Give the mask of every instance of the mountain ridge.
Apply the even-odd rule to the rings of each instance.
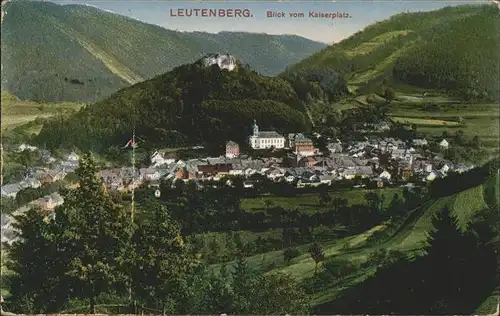
[[[175,68],[169,72],[120,90],[104,100],[86,106],[77,113],[68,117],[59,116],[46,121],[40,133],[34,140],[50,148],[71,147],[75,146],[81,149],[102,152],[115,150],[117,145],[127,141],[131,134],[131,127],[136,126],[137,135],[146,141],[149,147],[177,147],[197,143],[204,143],[213,146],[220,146],[230,139],[244,144],[251,130],[251,123],[256,118],[261,127],[276,130],[282,133],[307,131],[311,128],[304,104],[292,83],[280,77],[263,76],[230,55],[219,55],[225,58],[215,63],[213,55],[209,54],[193,63],[187,64]],[[317,93],[327,95],[333,98],[345,91],[344,82],[339,80],[327,86],[315,87]],[[321,74],[316,74],[317,81],[322,79]]]
[[[29,99],[51,101],[93,101],[101,99],[126,86],[161,74],[183,64],[193,62],[206,52],[224,52],[228,51],[264,75],[276,75],[287,67],[327,45],[295,36],[234,32],[220,32],[216,34],[197,32],[179,32],[85,5],[60,5],[48,2],[14,1],[2,5],[2,9],[6,11],[2,24],[2,90],[10,91],[22,99]],[[71,84],[64,81],[64,77],[77,80],[84,84]],[[19,43],[18,38],[26,39],[23,43]]]
[[[486,3],[477,5],[464,5],[425,12],[400,13],[371,25],[338,43],[327,47],[300,62],[288,67],[282,75],[286,75],[304,69],[316,69],[331,68],[344,74],[348,83],[360,93],[371,93],[385,82],[395,84],[401,83],[423,88],[432,88],[441,92],[460,96],[467,100],[500,100],[500,92],[498,86],[500,39],[499,9]]]

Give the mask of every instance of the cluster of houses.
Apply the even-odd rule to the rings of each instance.
[[[6,184],[1,187],[1,197],[15,198],[20,191],[29,188],[38,188],[45,184],[49,184],[61,180],[65,178],[67,174],[74,171],[78,165],[79,156],[73,151],[63,159],[59,161],[51,156],[49,152],[33,146],[22,144],[16,149],[19,152],[40,150],[40,163],[47,165],[51,164],[53,168],[32,168],[26,171],[23,180],[15,183]],[[21,207],[9,215],[1,214],[1,230],[2,228],[1,239],[2,243],[12,243],[15,235],[13,229],[14,217],[27,211],[32,207],[36,207],[50,216],[54,216],[54,209],[58,206],[64,203],[62,196],[57,192],[55,192],[35,200]]]
[[[55,216],[54,210],[59,205],[63,204],[64,200],[62,196],[57,192],[51,194],[33,201],[22,207],[18,209],[9,215],[1,214],[1,243],[11,243],[15,240],[15,235],[13,225],[15,217],[22,214],[30,209],[30,208],[35,207],[37,208],[46,214],[49,219]]]
[[[150,167],[135,170],[130,167],[102,170],[99,175],[107,187],[113,190],[131,189],[145,182],[150,186],[158,187],[162,180],[194,180],[198,182],[206,180],[217,181],[229,176],[240,176],[248,180],[244,182],[245,187],[253,187],[255,175],[266,177],[272,181],[293,183],[299,187],[330,184],[334,181],[359,178],[373,180],[379,188],[390,182],[431,181],[439,177],[445,177],[450,170],[460,172],[467,171],[475,166],[458,165],[440,158],[436,155],[420,149],[428,145],[426,139],[414,139],[410,144],[394,138],[366,138],[362,141],[355,141],[345,144],[337,140],[328,142],[327,152],[321,153],[314,145],[312,140],[300,133],[290,133],[286,137],[274,131],[260,131],[256,121],[254,119],[253,132],[248,139],[248,143],[254,150],[265,149],[289,150],[285,158],[256,158],[241,154],[239,144],[233,141],[227,141],[224,154],[219,157],[204,157],[185,161],[166,156],[160,152],[152,154]],[[443,148],[448,148],[449,144],[445,139],[438,144]]]
[[[25,171],[23,180],[17,182],[4,185],[1,188],[1,197],[10,197],[15,198],[20,191],[27,188],[38,188],[44,184],[51,183],[64,179],[67,174],[74,171],[78,165],[79,156],[75,152],[71,152],[65,159],[58,161],[50,155],[47,151],[41,150],[40,155],[41,162],[46,165],[48,164],[52,164],[53,168],[31,168]],[[24,144],[19,147],[19,151],[32,150],[36,150],[36,147],[25,145]]]
[[[343,143],[338,140],[330,141],[326,147],[328,152],[321,153],[313,144],[312,140],[300,133],[290,133],[285,137],[273,131],[261,131],[254,120],[253,133],[249,138],[249,145],[255,149],[275,148],[288,150],[288,154],[283,158],[256,158],[241,154],[239,145],[233,141],[227,141],[224,154],[219,157],[205,157],[182,161],[157,151],[151,157],[151,167],[135,169],[128,167],[101,170],[99,175],[106,187],[112,190],[132,189],[146,182],[151,186],[158,187],[162,180],[208,180],[217,181],[228,176],[240,176],[248,180],[257,174],[276,182],[284,181],[301,186],[328,184],[338,180],[359,178],[376,181],[379,188],[390,182],[431,181],[437,178],[446,176],[449,171],[464,172],[475,166],[458,165],[430,153],[426,153],[419,149],[429,144],[426,139],[416,139],[410,144],[397,139],[374,137],[348,143]],[[32,171],[21,182],[2,186],[2,196],[15,197],[20,190],[29,187],[35,188],[47,183],[63,179],[67,173],[72,172],[78,164],[78,155],[73,152],[64,160],[57,162],[54,169],[40,169]],[[34,150],[37,148],[22,144],[18,150]],[[446,140],[441,140],[440,146],[447,149],[449,144]],[[251,180],[245,182],[245,186],[250,187]],[[47,158],[53,162],[54,158]]]
[[[400,140],[389,138],[375,138],[344,144],[337,140],[328,144],[328,153],[321,153],[312,145],[312,141],[301,134],[290,134],[287,139],[276,140],[261,138],[262,134],[258,131],[250,137],[259,136],[259,141],[266,140],[260,148],[269,148],[266,144],[286,144],[290,152],[283,158],[255,158],[240,153],[239,145],[232,141],[227,141],[225,154],[219,157],[208,157],[192,159],[185,161],[166,156],[160,152],[156,152],[151,156],[151,167],[134,170],[130,167],[103,170],[99,173],[103,182],[112,190],[130,189],[146,182],[149,186],[158,187],[161,180],[206,181],[218,181],[229,176],[240,176],[248,181],[244,181],[245,187],[252,187],[257,174],[276,182],[288,182],[300,187],[324,184],[330,185],[334,181],[359,178],[375,181],[378,187],[383,187],[387,183],[396,182],[431,181],[439,177],[445,177],[448,171],[464,172],[475,166],[458,165],[435,156],[423,155],[418,148],[426,145],[426,140],[416,140],[410,145]],[[256,140],[251,138],[250,143],[255,144]]]
[[[127,167],[100,170],[99,176],[109,190],[129,190],[145,183],[157,188],[162,180],[170,180],[173,186],[177,180],[186,181],[193,180],[201,186],[205,180],[218,181],[231,176],[239,176],[243,178],[244,188],[251,188],[258,181],[264,177],[275,182],[285,182],[292,183],[298,187],[315,186],[323,184],[330,185],[335,181],[354,179],[367,179],[375,182],[379,188],[388,183],[400,182],[429,182],[441,177],[445,177],[449,171],[462,172],[472,169],[474,165],[461,165],[450,162],[427,150],[423,150],[429,143],[424,139],[414,139],[410,144],[397,139],[374,137],[342,144],[340,140],[329,141],[326,152],[320,152],[311,139],[300,133],[290,133],[285,137],[273,131],[260,131],[254,120],[253,133],[249,138],[249,145],[254,149],[284,149],[288,153],[282,158],[257,158],[242,154],[238,143],[231,141],[226,142],[225,153],[219,157],[202,157],[184,161],[157,151],[151,157],[151,165],[147,168],[137,168]],[[44,184],[62,180],[69,172],[73,172],[78,164],[78,155],[73,152],[60,162],[52,158],[48,152],[41,150],[41,159],[44,164],[52,164],[52,168],[43,168],[28,170],[23,180],[17,183],[8,184],[1,187],[1,196],[15,198],[18,192],[28,187],[37,188]],[[58,192],[38,199],[19,209],[16,213],[25,211],[34,205],[49,213],[64,201]],[[2,215],[2,241],[13,240],[7,235],[12,234],[11,217]],[[33,151],[39,148],[23,144],[17,151]],[[449,143],[444,139],[438,144],[444,149],[449,148]]]

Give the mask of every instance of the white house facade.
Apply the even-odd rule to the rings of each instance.
[[[249,137],[249,142],[250,146],[254,149],[264,149],[273,147],[274,148],[280,149],[285,147],[285,139],[286,138],[274,131],[262,131],[260,132],[255,120],[254,119],[253,131],[253,135]]]
[[[391,175],[388,171],[384,170],[379,176],[379,178],[386,180],[390,180],[391,179]]]
[[[163,154],[157,151],[156,151],[152,154],[151,159],[151,167],[154,168],[165,165],[167,165],[171,164],[175,162],[175,159],[169,158],[165,158]]]
[[[441,147],[447,149],[449,146],[449,142],[445,139],[443,139],[439,144]]]

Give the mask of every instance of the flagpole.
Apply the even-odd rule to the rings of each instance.
[[[133,223],[135,212],[135,149],[136,145],[135,138],[135,117],[134,120],[133,128],[132,145],[132,167],[133,171],[132,178],[132,194],[131,199],[132,203],[131,216],[131,220]]]
[[[135,134],[136,125],[135,120],[135,114],[134,112],[133,123],[132,146],[132,173],[133,171],[132,178],[132,182],[131,203],[131,223],[130,221],[131,226],[133,226],[135,211],[135,157],[135,147],[136,149]],[[132,283],[130,282],[128,286],[129,301],[132,302]],[[136,313],[136,310],[134,310],[134,313]]]

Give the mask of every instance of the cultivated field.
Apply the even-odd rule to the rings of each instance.
[[[444,120],[432,119],[419,118],[403,117],[399,117],[393,116],[390,118],[396,122],[397,122],[405,124],[414,124],[422,126],[458,126],[461,124],[458,122]]]
[[[253,198],[247,198],[242,200],[242,208],[248,211],[263,211],[267,209],[266,202],[267,200],[271,201],[272,206],[279,206],[288,209],[295,209],[308,214],[325,211],[331,208],[327,206],[321,205],[319,199],[319,194],[315,193],[308,194],[302,194],[291,197],[264,196]],[[380,196],[384,195],[384,207],[387,207],[390,203],[395,193],[397,193],[401,196],[402,188],[386,188],[384,189],[375,189],[371,190],[361,189],[352,189],[336,192],[328,192],[332,200],[336,198],[343,198],[347,199],[349,205],[358,204],[365,204],[365,193],[374,192]]]
[[[475,104],[471,103],[463,104],[443,104],[434,108],[428,108],[424,105],[411,102],[396,102],[391,106],[390,115],[393,120],[406,124],[417,124],[418,131],[435,136],[441,136],[444,131],[453,134],[462,129],[466,138],[470,139],[475,136],[479,136],[484,146],[498,148],[500,110],[497,104]]]
[[[1,115],[2,133],[8,132],[15,128],[35,120],[38,118],[45,118],[70,111],[78,110],[84,103],[62,102],[38,102],[26,100],[20,100],[15,96],[7,92],[2,91],[1,96]],[[31,125],[24,131],[30,134],[39,132],[41,128],[41,125]]]

